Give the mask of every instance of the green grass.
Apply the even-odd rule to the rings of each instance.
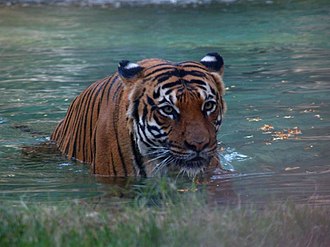
[[[261,208],[253,205],[237,206],[223,206],[209,204],[203,193],[185,193],[165,192],[169,189],[159,188],[154,191],[150,188],[141,192],[133,203],[119,204],[111,206],[97,206],[80,202],[74,203],[64,203],[52,207],[46,204],[26,204],[22,202],[15,206],[5,203],[0,206],[0,246],[132,246],[254,246],[330,246],[330,208],[325,207],[302,206],[291,203],[267,205]]]

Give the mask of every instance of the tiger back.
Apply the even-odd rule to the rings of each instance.
[[[58,125],[51,136],[51,140],[55,141],[60,151],[70,159],[73,158],[79,161],[91,164],[93,173],[100,175],[113,176],[151,176],[171,169],[193,176],[201,172],[208,166],[219,166],[219,160],[217,150],[217,135],[225,110],[225,103],[223,99],[224,87],[222,79],[224,68],[223,58],[218,53],[209,53],[199,62],[189,61],[175,64],[171,62],[159,59],[146,59],[134,64],[125,60],[119,63],[117,72],[112,75],[94,83],[76,97],[69,107],[65,117]]]

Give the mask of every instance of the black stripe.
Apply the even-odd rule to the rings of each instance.
[[[187,61],[185,62],[180,63],[177,65],[180,65],[184,67],[185,68],[196,68],[200,69],[204,71],[208,71],[206,67],[199,63],[194,61]]]
[[[133,134],[131,134],[131,147],[133,151],[133,154],[135,159],[135,163],[139,170],[139,174],[143,177],[146,177],[146,173],[145,168],[143,165],[143,159],[141,153],[139,151],[138,146],[134,139]]]
[[[169,71],[165,71],[165,72],[158,75],[153,79],[158,81],[158,83],[161,83],[167,80],[171,77],[184,77],[187,73],[183,70],[175,68],[173,68]]]
[[[106,91],[107,90],[105,90],[108,83],[110,79],[108,81],[103,83],[103,86],[102,91],[103,89],[102,94],[98,105],[97,112],[97,116],[99,116],[100,109],[101,103],[103,100],[104,95]],[[111,86],[110,84],[109,88]]]
[[[220,120],[218,120],[214,123],[219,126],[222,124],[222,119],[221,117]]]
[[[158,87],[156,92],[155,90],[153,93],[153,98],[156,99],[160,97],[160,87]]]
[[[154,78],[156,81],[157,79],[158,84],[160,84],[167,80],[169,80],[173,75],[170,73],[164,73],[166,74],[161,74],[161,75]]]
[[[144,70],[146,71],[152,69],[159,66],[170,65],[171,65],[171,63],[164,61],[164,63],[156,64],[149,67]]]
[[[171,148],[171,152],[178,155],[187,155],[187,152],[185,150],[181,151],[182,149],[181,147],[181,150],[176,150]]]
[[[133,118],[136,122],[139,122],[139,116],[138,111],[139,103],[144,94],[146,89],[144,88],[142,93],[138,98],[134,100],[133,105],[133,110],[132,114]]]
[[[132,114],[133,118],[136,122],[139,122],[138,108],[139,106],[139,100],[135,100],[133,106],[133,110]]]
[[[93,84],[86,90],[85,90],[82,98],[80,102],[79,100],[79,107],[78,111],[76,108],[76,115],[74,120],[71,125],[71,118],[69,123],[71,127],[70,130],[74,129],[72,130],[74,131],[73,135],[70,135],[70,143],[69,142],[68,145],[69,146],[73,147],[73,152],[72,156],[75,157],[76,153],[76,143],[78,138],[77,136],[79,132],[79,126],[81,123],[81,117],[79,113],[81,112],[81,109],[85,101],[85,96],[86,98],[89,94]],[[72,144],[74,145],[70,145],[71,142],[71,144],[74,143]],[[66,153],[68,153],[67,151]]]
[[[141,141],[148,147],[154,146],[156,144],[146,136],[144,130],[145,129],[143,125],[142,127],[139,123],[137,129],[138,129],[138,133],[136,134],[138,134],[140,138],[140,142]],[[144,135],[142,137],[141,131]],[[145,141],[144,142],[144,137],[147,140]]]
[[[203,91],[207,91],[207,90],[206,86],[202,85],[198,85],[200,84],[196,85],[195,85],[194,89],[199,88],[203,90]],[[193,89],[191,87],[187,89],[190,91],[193,91]],[[197,91],[194,90],[196,93]]]
[[[118,84],[118,86],[115,91],[113,95],[113,96],[112,100],[115,101],[115,99],[119,96],[119,92],[122,88],[122,84]]]
[[[205,77],[205,74],[199,71],[193,70],[177,69],[177,68],[168,73],[168,76],[174,76],[182,78],[188,75],[199,77]]]
[[[110,95],[112,87],[115,85],[118,79],[118,75],[113,76],[115,77],[110,77],[107,83],[107,85],[110,80],[111,80],[110,84],[111,83],[108,89],[107,96],[107,102],[109,102]]]
[[[93,116],[93,112],[94,104],[98,94],[98,91],[95,95],[95,90],[97,89],[98,85],[93,88],[93,89],[90,93],[90,95],[87,100],[88,100],[87,105],[85,108],[83,122],[84,120],[84,127],[82,131],[81,132],[83,131],[82,149],[83,151],[83,161],[86,161],[86,154],[87,150],[85,146],[86,145],[86,141],[87,129],[88,116],[90,109],[90,105],[92,105],[91,113]],[[92,130],[91,125],[92,127],[91,121],[92,123],[92,115],[90,118],[90,134]],[[94,95],[94,99],[93,97]],[[79,139],[81,139],[80,137]],[[79,142],[80,144],[80,141]]]
[[[155,82],[156,80],[158,84],[160,84],[167,80],[169,80],[171,77],[176,76],[172,73],[173,71],[173,69],[171,70],[164,71],[164,72],[159,74],[153,78],[152,78]]]
[[[169,143],[171,147],[175,148],[182,149],[181,146],[174,144],[176,143],[171,142]]]
[[[205,78],[206,76],[207,75],[203,72],[195,70],[191,70],[187,75],[192,75],[193,76]]]
[[[96,171],[96,159],[95,161],[96,155],[96,139],[97,125],[94,130],[94,138],[93,143],[94,143],[92,155],[90,156],[92,156],[93,168],[93,172],[95,175]]]
[[[189,81],[188,82],[188,83],[197,84],[202,86],[206,86],[207,83],[206,82],[202,80],[193,79]]]
[[[162,90],[163,89],[174,87],[178,85],[182,85],[183,84],[181,79],[170,83],[168,83],[162,86]]]
[[[121,101],[122,95],[122,91],[120,91],[120,93],[118,96],[119,98],[116,104],[116,109],[114,110],[113,119],[112,117],[114,129],[116,139],[115,139],[117,143],[117,147],[119,154],[120,160],[123,167],[125,177],[126,175],[127,177],[127,170],[126,163],[125,165],[123,154],[120,145],[119,140],[118,125],[119,121],[118,123],[119,116],[118,118],[119,112],[119,105]]]
[[[165,72],[160,74],[160,75],[164,75],[169,69],[170,71],[174,69],[174,67],[172,66],[168,66],[166,67],[161,67],[153,71],[148,74],[145,74],[144,78],[145,76],[145,78],[152,77],[152,75],[157,73],[158,72],[165,70],[167,71]],[[158,74],[157,77],[159,76]]]
[[[144,126],[144,122],[146,121],[146,119],[148,112],[147,106],[145,103],[144,105],[142,117],[143,124]]]
[[[165,93],[165,95],[168,95],[172,93],[175,88],[172,88],[168,89]],[[182,84],[181,87],[182,88],[183,88]]]
[[[174,68],[172,67],[174,66],[169,63],[159,63],[161,64],[156,64],[147,68],[145,68],[144,72],[145,72],[152,69],[159,67],[161,67],[161,69],[165,67],[163,66],[168,66],[164,68]],[[152,70],[149,74],[145,74],[145,76],[148,76],[158,70],[160,70],[158,69],[153,71]]]
[[[220,110],[220,114],[223,115],[224,103],[222,96],[220,96],[220,103],[221,101]]]
[[[168,103],[167,99],[164,97],[161,101],[160,100],[158,105],[162,105],[164,103]]]
[[[166,136],[168,135],[165,133],[161,134],[160,131],[160,129],[154,126],[147,125],[147,128],[150,133],[150,134],[156,138],[160,138]],[[158,132],[160,134],[155,134],[151,131],[154,130]]]
[[[95,103],[99,94],[103,90],[106,83],[103,81],[102,85],[99,85],[99,87],[95,94],[93,91],[93,97],[94,95],[93,102],[91,107],[91,111],[89,122],[90,127],[89,129],[90,139],[92,138],[93,130],[93,119]],[[86,154],[88,151],[87,147],[85,147],[85,141],[84,139],[83,145],[85,148]],[[98,106],[99,108],[100,102],[101,100],[99,99]],[[86,117],[87,119],[88,117],[88,111]],[[98,115],[97,113],[97,117],[96,121],[98,119]],[[102,94],[101,98],[103,96],[103,92]],[[85,128],[86,130],[86,126],[85,124]],[[99,110],[100,109],[96,110],[99,111]],[[86,137],[86,132],[85,135]]]
[[[171,94],[169,97],[170,102],[174,105],[175,105],[173,100],[173,96]]]
[[[216,99],[218,99],[218,95],[214,89],[210,86],[211,93],[216,96]]]
[[[156,115],[155,113],[154,118],[155,122],[160,126],[164,123],[163,122],[162,123]]]
[[[152,98],[150,98],[147,94],[147,101],[150,106],[153,107],[155,106],[155,103]]]

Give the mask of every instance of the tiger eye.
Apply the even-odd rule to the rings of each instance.
[[[213,109],[215,104],[215,103],[211,101],[208,101],[204,103],[203,111],[204,110],[205,111],[209,111]]]
[[[166,106],[162,107],[163,112],[170,115],[171,114],[173,114],[174,110],[171,106]]]

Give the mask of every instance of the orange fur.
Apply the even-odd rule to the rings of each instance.
[[[124,78],[117,72],[113,75],[93,83],[72,102],[64,119],[58,124],[51,137],[57,144],[61,152],[72,158],[92,165],[93,173],[108,176],[126,176],[151,175],[155,165],[154,162],[149,162],[150,157],[139,152],[134,135],[134,114],[142,115],[144,110],[142,102],[147,103],[147,95],[151,98],[158,83],[156,79],[164,70],[158,72],[157,69],[168,67],[170,71],[177,69],[190,71],[194,65],[194,69],[206,75],[203,79],[215,90],[217,90],[220,96],[224,95],[224,86],[220,75],[214,72],[210,72],[201,64],[194,62],[188,62],[177,65],[158,59],[146,59],[138,63],[143,68],[142,72],[131,78]],[[175,121],[155,113],[164,124],[164,130],[169,131],[168,138],[178,151],[187,149],[189,145],[201,150],[206,145],[210,145],[209,149],[216,148],[217,142],[216,137],[217,131],[214,126],[218,113],[214,112],[207,116],[200,111],[203,104],[202,99],[196,99],[185,90],[175,106],[180,110],[180,120]],[[221,96],[218,105],[223,115],[225,104]],[[184,79],[193,81],[197,76],[188,74]],[[173,76],[165,83],[170,83],[181,78]],[[147,119],[152,119],[150,104],[148,105],[148,111]],[[212,158],[210,164],[218,164],[217,158]],[[141,102],[135,110],[137,100]],[[142,158],[138,166],[138,158]],[[145,167],[141,170],[141,163]]]

